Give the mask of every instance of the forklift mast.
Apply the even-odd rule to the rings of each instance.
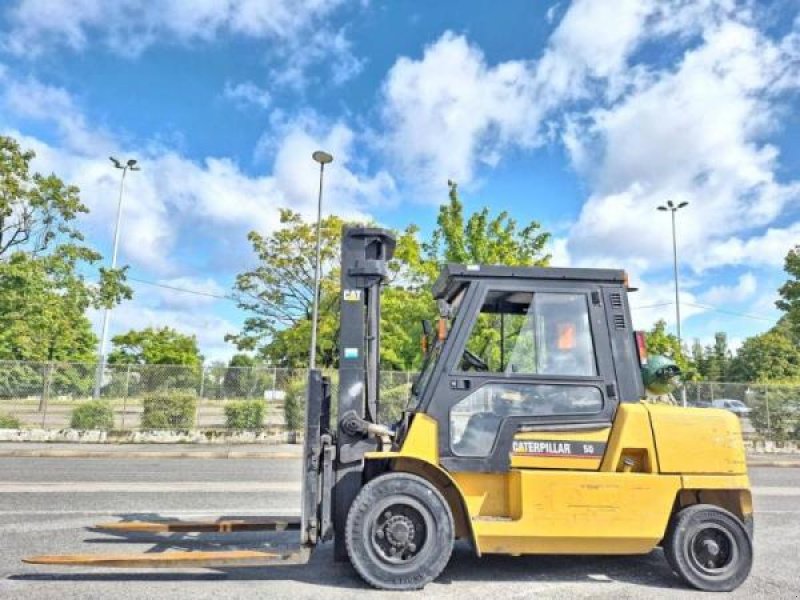
[[[385,283],[388,273],[388,261],[393,259],[396,241],[392,233],[384,229],[356,226],[344,226],[342,235],[341,258],[341,307],[340,311],[338,421],[336,425],[336,449],[335,482],[333,492],[333,531],[344,531],[347,514],[353,500],[362,487],[363,455],[377,447],[374,438],[365,437],[364,422],[377,423],[379,402],[380,302],[381,286]],[[342,536],[335,536],[335,551],[337,559],[347,560]]]

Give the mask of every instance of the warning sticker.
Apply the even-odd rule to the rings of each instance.
[[[344,301],[351,302],[356,302],[361,300],[361,290],[357,289],[344,289],[343,292],[343,297]]]
[[[603,456],[606,444],[601,442],[565,441],[543,440],[514,440],[512,447],[513,454],[524,456],[559,457],[582,458],[598,458]]]

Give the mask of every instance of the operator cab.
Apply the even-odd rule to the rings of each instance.
[[[415,411],[427,413],[439,422],[439,451],[443,465],[451,470],[507,471],[514,440],[531,431],[609,430],[619,401],[638,401],[644,394],[634,334],[630,321],[625,273],[620,270],[447,265],[432,289],[439,304],[441,319],[428,348],[422,371],[414,385],[412,403]],[[599,466],[599,454],[596,461],[582,463]]]

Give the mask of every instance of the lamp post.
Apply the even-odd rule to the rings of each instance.
[[[108,157],[114,167],[122,171],[120,183],[118,203],[116,221],[113,240],[113,245],[111,265],[112,270],[116,268],[119,240],[119,233],[121,220],[125,177],[128,171],[140,171],[136,159],[129,159],[124,164],[119,160],[114,157]],[[106,347],[110,316],[110,307],[105,307],[104,312],[102,326],[99,352],[100,358],[96,375],[93,397],[98,399],[101,392],[102,380],[106,363]]]
[[[321,261],[321,222],[323,191],[324,167],[333,161],[333,156],[325,151],[318,150],[312,153],[313,160],[319,163],[320,167],[317,220],[316,227],[316,250],[313,303],[312,314],[312,327],[310,349],[309,369],[314,369],[316,361],[316,350],[319,296]]]
[[[673,256],[673,268],[675,295],[676,324],[677,336],[681,353],[682,351],[681,317],[680,312],[679,287],[678,264],[676,236],[676,212],[689,204],[686,200],[676,205],[673,201],[668,200],[665,205],[658,206],[657,210],[671,213],[672,236]],[[682,398],[684,407],[687,404],[685,390],[685,386],[682,390]]]

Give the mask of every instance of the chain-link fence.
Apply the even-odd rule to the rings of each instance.
[[[261,406],[261,427],[269,427],[299,429],[302,424],[307,377],[306,369],[287,369],[257,366],[252,367],[146,365],[107,365],[101,379],[100,398],[106,407],[110,407],[111,428],[121,430],[149,429],[160,420],[147,418],[148,404],[163,406],[167,400],[192,398],[190,403],[183,402],[180,408],[168,408],[160,410],[192,410],[194,414],[188,416],[171,414],[166,422],[185,424],[189,422],[196,429],[218,429],[231,427],[233,406],[243,401],[258,402]],[[98,372],[98,365],[87,363],[47,363],[0,361],[0,427],[62,429],[70,427],[75,421],[75,410],[91,402]],[[406,405],[415,373],[388,371],[381,374],[381,418],[387,420],[395,419]],[[337,396],[337,372],[327,372],[334,384],[333,399]],[[287,408],[287,402],[294,404]]]
[[[789,385],[756,383],[710,382],[686,382],[683,390],[676,391],[674,395],[677,401],[682,402],[684,389],[687,406],[699,407],[713,407],[729,410],[741,418],[743,434],[778,441],[800,441],[800,384]]]
[[[241,421],[236,421],[236,406],[243,401],[258,402],[261,411],[254,417],[261,427],[300,429],[303,424],[307,371],[258,366],[254,367],[139,365],[108,365],[102,375],[100,390],[107,411],[106,428],[133,430],[175,426],[203,429],[242,428]],[[0,427],[63,429],[73,425],[75,411],[91,401],[98,371],[96,363],[44,363],[0,361]],[[739,415],[744,434],[779,441],[800,441],[800,385],[774,385],[720,382],[688,382],[673,395],[680,404],[685,390],[687,406],[723,408]],[[381,372],[380,408],[378,417],[383,422],[395,421],[407,403],[415,373],[394,371]],[[333,370],[327,373],[332,379],[334,403],[338,394],[338,374]],[[158,410],[169,412],[160,420]],[[91,416],[98,412],[81,408]],[[250,418],[248,428],[257,428]]]

